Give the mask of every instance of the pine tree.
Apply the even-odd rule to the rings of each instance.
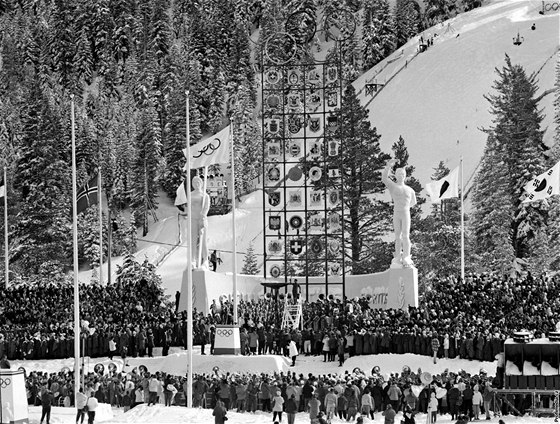
[[[451,17],[456,8],[455,0],[424,0],[425,7],[424,10],[424,15],[426,22],[426,27],[434,25],[436,22],[440,22],[447,19]]]
[[[364,7],[364,14],[362,32],[363,54],[363,66],[364,70],[369,69],[392,53],[396,47],[396,30],[393,16],[390,10],[387,0],[366,0]]]
[[[543,142],[543,131],[539,128],[543,118],[536,96],[537,88],[535,75],[527,76],[522,66],[512,64],[510,58],[506,55],[504,68],[497,71],[499,79],[494,82],[493,90],[497,93],[484,96],[490,103],[494,126],[486,131],[496,139],[490,146],[495,146],[498,159],[504,162],[508,177],[507,185],[505,193],[512,208],[510,212],[511,237],[516,258],[525,258],[530,254],[527,243],[546,219],[546,209],[539,203],[523,204],[524,187],[532,178],[546,170],[545,146]]]
[[[511,271],[514,258],[511,224],[514,206],[508,193],[508,187],[509,179],[506,166],[498,152],[497,141],[491,132],[488,137],[480,168],[474,181],[472,200],[473,209],[471,226],[473,251],[477,258],[477,271],[500,271],[504,273]]]
[[[416,1],[412,0],[397,0],[395,8],[395,22],[396,40],[397,48],[405,44],[410,39],[415,36],[421,31],[422,25],[422,19],[420,7]]]
[[[363,273],[369,270],[362,264],[369,259],[368,245],[377,235],[386,231],[389,226],[389,205],[365,194],[381,193],[385,188],[381,180],[381,172],[384,165],[389,156],[381,151],[379,142],[380,136],[375,128],[370,127],[367,110],[360,104],[352,85],[348,83],[344,93],[340,115],[340,124],[335,134],[335,138],[343,141],[341,147],[341,159],[331,159],[332,165],[340,167],[343,179],[345,218],[344,224],[347,232],[347,242],[351,246],[347,255],[351,262],[352,273]]]
[[[62,131],[60,122],[53,112],[48,100],[41,91],[37,83],[33,83],[27,93],[22,111],[22,135],[18,149],[20,153],[13,183],[21,202],[15,221],[15,227],[12,237],[16,246],[12,253],[12,259],[18,262],[17,266],[22,273],[39,274],[52,266],[61,271],[69,264],[71,248],[71,236],[70,217],[71,203],[68,189],[70,185],[70,154],[68,137],[61,137]]]
[[[140,113],[139,131],[136,140],[136,156],[134,162],[134,178],[132,186],[132,206],[136,223],[142,226],[144,235],[148,232],[148,216],[154,211],[157,204],[157,178],[161,154],[161,141],[160,136],[161,132],[156,112],[153,108],[149,107]]]
[[[254,251],[254,247],[252,243],[250,243],[245,254],[244,262],[243,267],[241,273],[245,275],[257,275],[260,271],[258,266],[257,259],[256,255]]]

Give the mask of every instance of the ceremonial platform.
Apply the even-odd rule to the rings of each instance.
[[[380,273],[360,275],[346,275],[345,280],[345,297],[350,298],[368,296],[371,307],[383,309],[403,309],[409,306],[418,306],[418,284],[417,269],[413,267],[407,268],[392,268]],[[231,273],[218,273],[206,270],[192,270],[193,280],[193,305],[197,310],[208,314],[213,301],[219,302],[219,299],[231,299],[233,295],[233,279]],[[241,300],[259,299],[264,293],[262,282],[283,282],[285,278],[273,279],[265,279],[261,276],[245,275],[237,275],[237,294]],[[306,293],[308,289],[307,300],[316,302],[321,294],[332,295],[336,298],[342,298],[341,284],[334,285],[326,294],[324,277],[308,277],[309,284],[301,283],[302,297],[306,300]],[[187,304],[187,275],[185,270],[183,277],[179,307],[179,311],[186,310]],[[290,286],[285,291],[290,292]]]

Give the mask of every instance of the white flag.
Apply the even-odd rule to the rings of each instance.
[[[458,192],[459,178],[459,167],[457,167],[447,175],[439,180],[431,182],[426,185],[426,190],[431,199],[432,203],[439,203],[441,200],[446,199],[457,197],[459,196]]]
[[[176,192],[176,198],[174,204],[175,206],[179,206],[187,203],[187,197],[184,182],[184,180],[177,189]]]
[[[5,195],[5,185],[1,185],[3,186],[0,186],[0,199],[4,197]]]
[[[196,169],[215,164],[229,163],[230,159],[231,143],[230,130],[230,126],[228,126],[216,134],[190,147],[190,160],[192,169]],[[183,150],[185,157],[187,156],[187,148]]]
[[[528,195],[522,202],[525,203],[545,199],[554,195],[560,194],[560,161],[557,164],[528,183],[526,184],[524,188]]]

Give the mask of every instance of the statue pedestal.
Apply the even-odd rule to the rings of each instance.
[[[0,424],[29,424],[27,399],[24,372],[23,370],[16,370],[0,369],[0,403],[1,407],[0,414]]]
[[[218,324],[216,326],[216,330],[214,348],[214,355],[237,355],[241,353],[240,344],[240,340],[239,327],[234,325],[224,325]]]
[[[346,296],[350,298],[356,297],[367,296],[370,300],[369,304],[371,308],[388,309],[407,309],[409,306],[418,307],[418,276],[416,267],[409,267],[403,268],[402,265],[397,267],[392,265],[389,269],[381,273],[361,275],[354,275],[346,277]]]

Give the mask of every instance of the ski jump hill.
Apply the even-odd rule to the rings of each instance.
[[[465,180],[473,174],[481,158],[487,135],[479,129],[491,127],[490,106],[484,95],[492,92],[492,86],[497,77],[495,69],[505,66],[505,54],[509,55],[513,64],[523,65],[528,75],[537,73],[539,95],[554,88],[559,44],[559,18],[558,1],[522,0],[496,0],[426,30],[383,61],[359,77],[354,84],[362,104],[368,108],[370,121],[381,136],[381,148],[388,153],[401,134],[405,140],[410,156],[410,164],[416,167],[415,175],[425,186],[438,162],[443,160],[451,169],[458,165],[460,156],[464,158]],[[554,94],[548,94],[539,102],[545,117],[542,125],[545,143],[550,146],[553,138]],[[418,52],[420,37],[425,40],[433,37],[433,44],[422,53]],[[379,87],[376,93],[366,93],[366,85],[375,82]],[[518,34],[522,42],[518,46],[513,43]],[[543,6],[549,10],[542,14]],[[530,29],[535,23],[535,30]]]
[[[504,66],[505,53],[509,55],[513,63],[522,65],[529,74],[537,72],[539,95],[554,88],[559,45],[559,19],[558,0],[492,0],[483,6],[427,29],[391,55],[358,78],[354,83],[360,101],[369,111],[369,119],[381,135],[382,150],[388,152],[401,134],[405,140],[410,156],[410,164],[416,167],[415,173],[425,187],[439,161],[445,161],[450,168],[458,166],[460,155],[464,157],[465,181],[470,183],[480,161],[486,141],[486,134],[479,129],[491,126],[492,117],[484,95],[492,92],[492,86],[497,77],[495,69]],[[150,233],[140,241],[136,258],[141,261],[145,258],[156,264],[168,294],[172,295],[181,288],[182,276],[186,262],[186,247],[178,237],[177,210],[164,193],[160,193],[157,223],[150,223]],[[244,255],[249,245],[253,244],[259,268],[263,264],[262,192],[258,190],[244,197],[237,206],[237,231],[238,271],[242,267]],[[210,250],[216,249],[223,262],[218,268],[218,272],[231,272],[231,214],[209,217],[209,231],[208,238]],[[540,102],[544,117],[545,143],[552,146],[553,139],[554,94],[547,94]],[[420,37],[425,40],[433,37],[433,45],[423,52],[418,52]],[[80,274],[83,282],[91,277],[91,270]],[[374,82],[379,85],[374,93],[366,89]],[[520,45],[512,44],[518,33],[523,41]],[[543,5],[551,9],[542,15]],[[115,258],[114,273],[120,258]]]

